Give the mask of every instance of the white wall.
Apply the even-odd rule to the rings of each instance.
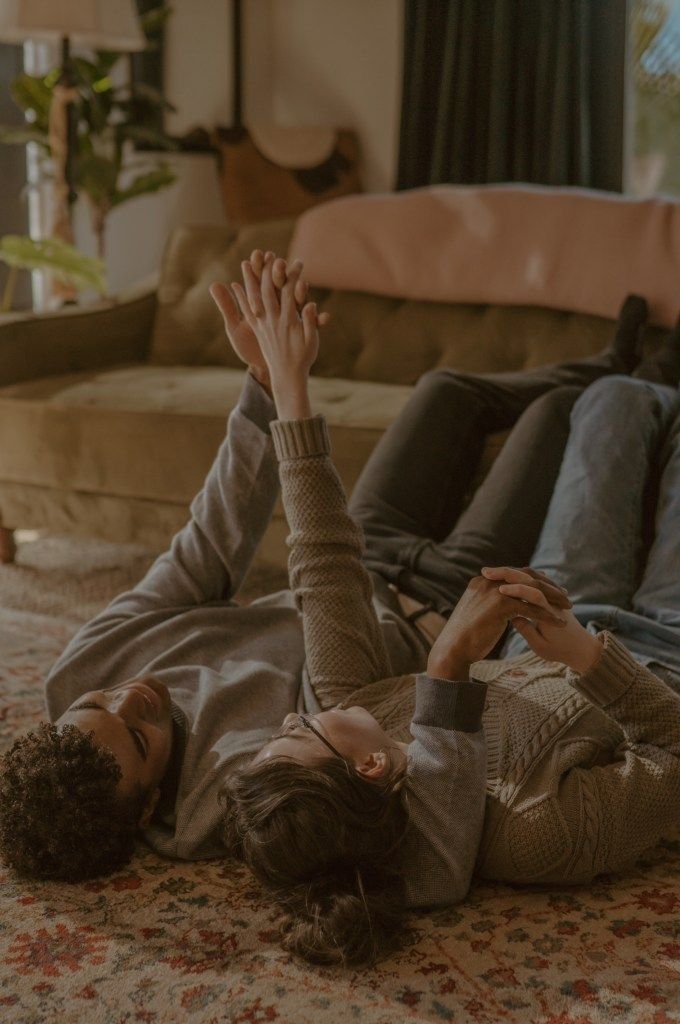
[[[271,23],[270,110],[255,111],[283,125],[330,125],[353,128],[359,132],[364,156],[365,186],[374,192],[393,188],[396,164],[401,93],[403,2],[399,0],[270,0]]]
[[[231,28],[232,12],[229,0],[172,0],[173,12],[167,23],[165,41],[165,86],[167,98],[178,108],[176,113],[169,113],[167,121],[168,132],[182,135],[187,129],[200,125],[208,127],[217,123],[229,123],[231,112]]]
[[[175,153],[163,156],[178,176],[175,183],[157,194],[136,198],[122,205],[107,218],[106,247],[107,278],[109,293],[114,294],[144,278],[159,268],[167,235],[177,226],[184,224],[198,224],[221,223],[225,221],[215,170],[215,158],[208,154]],[[79,247],[92,255],[96,255],[96,242],[91,228],[89,210],[85,199],[81,197],[76,205],[74,217],[75,236]]]
[[[365,186],[370,190],[391,190],[395,181],[401,86],[403,0],[244,0],[244,103],[246,120],[273,120],[284,125],[324,124],[355,128],[359,133],[364,155]],[[169,132],[181,133],[198,124],[231,123],[231,8],[224,0],[175,0],[167,31],[166,60],[167,96],[179,109],[167,119]],[[180,175],[179,182],[158,196],[135,199],[111,215],[108,247],[109,285],[114,292],[157,269],[166,236],[176,224],[216,222],[224,219],[210,157],[181,155],[171,158]],[[78,211],[78,242],[91,253],[95,250],[84,211]]]

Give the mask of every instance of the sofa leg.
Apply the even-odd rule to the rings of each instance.
[[[14,562],[17,550],[14,535],[14,530],[0,526],[0,564],[10,564]]]

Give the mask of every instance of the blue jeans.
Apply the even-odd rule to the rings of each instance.
[[[547,515],[531,564],[566,587],[574,604],[574,615],[592,633],[606,628],[618,636],[634,657],[680,693],[680,393],[677,389],[617,375],[601,378],[586,389],[572,407],[570,435]],[[643,510],[652,485],[658,487],[654,537],[647,552],[643,535]],[[500,656],[511,657],[528,649],[524,639],[512,631]]]
[[[349,507],[367,539],[364,565],[385,580],[448,617],[471,580],[484,565],[527,565],[536,546],[568,442],[572,406],[584,388],[607,375],[618,375],[622,370],[615,356],[606,351],[589,359],[519,372],[472,375],[441,367],[421,376],[405,408],[379,441],[354,488]],[[467,505],[488,434],[510,428],[510,434],[481,485]]]

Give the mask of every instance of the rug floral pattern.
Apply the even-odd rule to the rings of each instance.
[[[645,855],[630,873],[601,876],[596,885],[561,890],[477,882],[463,905],[413,918],[417,941],[370,972],[311,968],[286,955],[276,942],[276,914],[242,867],[214,861],[190,865],[170,862],[143,848],[128,868],[107,879],[74,886],[20,882],[0,864],[0,1020],[21,1024],[58,1021],[101,1024],[190,1022],[194,1024],[328,1024],[353,1020],[361,1024],[392,1024],[399,1021],[468,1024],[597,1024],[614,1021],[630,1024],[668,1024],[680,1021],[680,841],[669,839]],[[6,608],[0,610],[0,744],[3,748],[42,716],[42,678],[77,626],[75,620]]]

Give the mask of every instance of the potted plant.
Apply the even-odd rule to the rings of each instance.
[[[163,150],[175,150],[179,145],[158,126],[160,110],[173,108],[158,91],[142,83],[117,84],[116,64],[127,57],[117,52],[96,51],[91,61],[82,57],[70,57],[69,64],[76,128],[74,143],[74,191],[85,196],[89,205],[99,259],[104,259],[107,218],[112,211],[132,198],[157,192],[173,183],[176,176],[166,162],[148,152],[129,159],[129,151],[135,143]],[[38,143],[45,157],[43,168],[44,177],[49,178],[49,161],[53,154],[50,140],[49,115],[55,89],[63,69],[56,68],[41,77],[22,73],[11,83],[12,98],[27,116],[26,127],[0,127],[0,141],[17,144]],[[164,4],[139,17],[150,48],[172,9]]]

